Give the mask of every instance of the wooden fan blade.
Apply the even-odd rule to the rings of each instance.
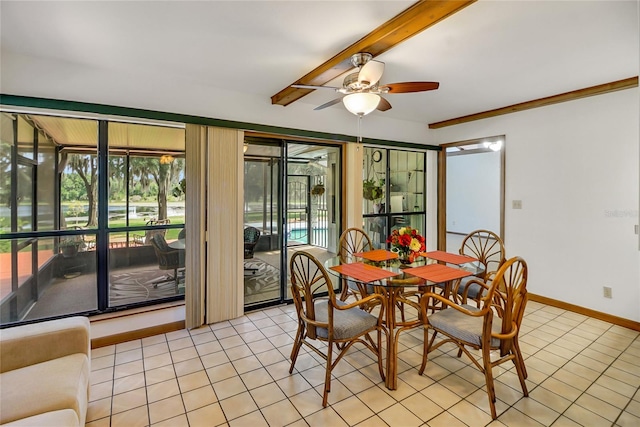
[[[325,86],[305,85],[301,85],[295,84],[290,86],[294,88],[309,89],[314,89],[312,90],[319,89],[328,89],[337,90],[341,88],[337,87]]]
[[[320,110],[334,105],[342,101],[342,98],[337,98],[330,101],[315,108],[313,109],[316,110]]]
[[[380,97],[380,101],[378,105],[377,110],[382,111],[386,111],[392,108],[391,104],[384,98],[382,97]]]
[[[381,87],[381,89],[388,88],[388,93],[407,93],[425,91],[436,90],[439,86],[439,82],[402,82],[396,83],[387,84]]]

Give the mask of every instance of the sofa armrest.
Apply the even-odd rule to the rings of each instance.
[[[73,354],[78,353],[85,353],[90,361],[90,323],[86,317],[72,317],[13,327],[0,330],[0,373],[16,369]]]

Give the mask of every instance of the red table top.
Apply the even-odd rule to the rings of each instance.
[[[395,273],[387,270],[359,262],[359,263],[344,264],[336,266],[330,267],[333,270],[339,273],[353,278],[361,282],[367,283],[399,275],[399,273]]]
[[[404,273],[419,277],[432,282],[441,283],[457,279],[464,277],[471,276],[471,272],[454,268],[439,264],[431,264],[429,265],[404,269]]]
[[[385,261],[398,258],[398,254],[387,250],[381,249],[374,250],[363,252],[354,253],[351,255],[358,257],[364,258],[373,261]]]
[[[435,260],[458,265],[476,261],[479,259],[463,255],[455,254],[442,251],[431,251],[421,253],[424,257]]]

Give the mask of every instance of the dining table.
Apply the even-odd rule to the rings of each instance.
[[[449,297],[453,282],[464,277],[478,275],[484,271],[482,264],[473,258],[448,258],[459,263],[442,261],[442,257],[446,252],[434,254],[430,257],[428,252],[423,253],[411,264],[402,264],[396,253],[382,249],[353,254],[349,261],[344,261],[338,256],[327,259],[324,263],[325,269],[331,274],[339,278],[353,281],[364,294],[366,294],[367,285],[374,287],[375,292],[385,295],[386,304],[383,322],[388,340],[387,346],[385,386],[393,391],[398,387],[398,339],[401,332],[421,326],[423,322],[420,314],[419,301],[413,300],[413,296],[420,296],[438,284],[443,288],[442,296]],[[418,313],[417,318],[405,319],[404,312],[404,305],[414,307]]]

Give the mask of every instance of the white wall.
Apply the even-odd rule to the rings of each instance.
[[[355,136],[359,133],[357,116],[345,114],[342,108],[313,111],[316,106],[303,99],[288,106],[272,105],[270,96],[281,87],[272,90],[265,87],[264,96],[258,96],[231,89],[226,90],[190,81],[176,81],[161,74],[142,74],[133,70],[126,75],[109,70],[90,67],[84,64],[63,62],[52,59],[31,57],[2,50],[0,82],[0,92],[9,95],[29,96],[127,107],[252,123]],[[393,119],[377,114],[362,119],[361,133],[363,137],[425,143],[426,135],[424,124]],[[180,86],[180,96],[175,96],[176,91],[167,89]]]
[[[478,229],[485,229],[500,234],[500,186],[501,152],[485,152],[461,155],[447,156],[446,172],[447,176],[446,203],[446,216],[447,232],[456,232],[465,234]]]
[[[506,135],[506,182],[505,243],[508,256],[522,255],[529,264],[529,292],[636,321],[640,321],[640,253],[634,227],[639,222],[639,90],[636,88],[430,131],[429,143],[441,143],[471,139],[500,134]],[[603,286],[613,287],[613,299],[603,299]],[[522,210],[511,210],[511,202],[515,199],[522,200]]]

